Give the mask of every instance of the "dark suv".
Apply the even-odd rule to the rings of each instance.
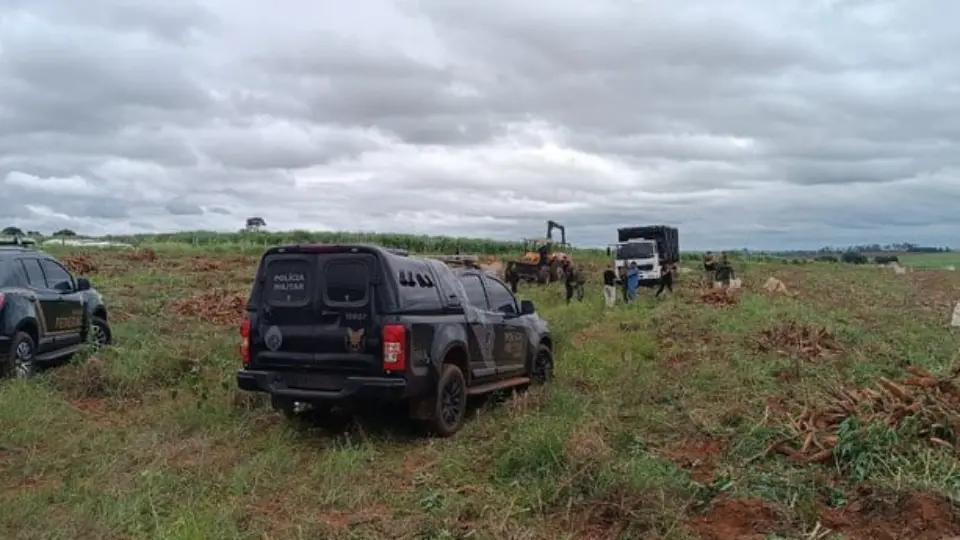
[[[545,321],[538,316],[531,301],[518,301],[502,281],[478,269],[451,269],[437,260],[410,257],[394,250],[362,245],[295,245],[270,248],[262,257],[240,332],[243,369],[236,375],[240,389],[270,393],[274,407],[290,416],[307,407],[316,416],[330,416],[333,410],[364,402],[400,402],[409,407],[409,414],[435,435],[450,436],[462,427],[468,397],[547,381],[553,374],[553,343]]]
[[[72,355],[89,341],[99,346],[111,343],[111,332],[103,299],[86,278],[76,278],[54,258],[20,241],[12,242],[2,241],[0,245],[0,378],[28,378],[35,374],[39,362],[63,359]]]

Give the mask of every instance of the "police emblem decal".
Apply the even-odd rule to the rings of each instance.
[[[356,330],[347,327],[346,343],[346,347],[349,352],[357,353],[362,351],[364,347],[364,340],[365,330],[361,328]]]
[[[265,343],[268,349],[275,352],[282,346],[283,338],[280,329],[276,326],[271,326],[267,331],[264,337]]]

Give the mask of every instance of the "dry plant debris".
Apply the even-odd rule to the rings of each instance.
[[[244,296],[219,289],[215,289],[207,292],[173,302],[172,309],[178,316],[200,318],[202,321],[217,325],[239,325],[242,320],[246,302]]]
[[[193,262],[192,271],[197,272],[211,272],[228,271],[232,269],[231,261],[212,259],[200,259]]]
[[[705,303],[720,306],[726,306],[737,305],[740,301],[739,296],[736,292],[736,289],[722,288],[713,288],[701,293],[700,300]]]
[[[70,272],[76,275],[88,275],[97,272],[98,268],[89,255],[81,253],[72,253],[65,256],[60,259]]]
[[[757,349],[761,352],[775,351],[779,354],[785,356],[796,356],[810,361],[828,356],[842,349],[839,343],[831,332],[823,327],[816,327],[794,321],[788,321],[762,330],[760,339],[756,341]]]
[[[960,433],[960,389],[950,379],[939,379],[921,369],[911,367],[906,369],[915,377],[904,380],[901,385],[881,376],[874,388],[845,389],[839,388],[831,390],[831,401],[820,409],[806,409],[797,417],[788,417],[786,423],[793,435],[792,441],[803,441],[799,446],[788,441],[778,442],[771,449],[799,462],[817,462],[829,459],[839,441],[838,430],[841,424],[849,418],[854,417],[866,423],[879,422],[891,427],[898,427],[907,417],[915,417],[923,428],[921,432],[932,444],[953,448],[958,441],[944,439],[936,435],[948,431],[956,434]]]
[[[134,251],[121,253],[118,256],[119,259],[138,262],[152,262],[156,261],[158,257],[155,251],[151,249],[139,249]]]

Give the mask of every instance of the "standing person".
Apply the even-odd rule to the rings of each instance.
[[[673,282],[673,274],[676,269],[676,264],[671,262],[663,265],[664,270],[661,276],[658,290],[655,294],[655,297],[659,298],[665,288],[671,293],[673,292],[672,286]]]
[[[726,252],[722,252],[719,263],[716,265],[715,278],[714,278],[716,282],[720,282],[725,287],[729,287],[731,279],[735,278],[735,273],[733,268],[729,261],[728,256]]]
[[[509,283],[511,290],[516,295],[518,291],[518,284],[520,280],[519,276],[516,270],[516,263],[513,261],[509,261],[507,265],[505,272],[505,276],[507,283]]]
[[[616,291],[617,275],[614,269],[613,265],[612,265],[606,269],[603,274],[603,293],[606,307],[609,308],[614,306],[616,302]]]
[[[538,252],[538,267],[543,268],[549,264],[549,245],[546,243],[539,247]]]
[[[624,303],[628,303],[629,301],[628,281],[627,277],[628,269],[626,265],[619,267],[619,282],[621,286],[623,299]]]
[[[636,299],[639,286],[639,271],[636,262],[631,262],[630,267],[627,273],[627,289],[629,302]]]
[[[563,259],[562,266],[564,270],[566,295],[566,302],[569,304],[579,284],[579,278],[578,271],[569,259]]]
[[[712,287],[714,280],[715,282],[716,265],[716,261],[712,252],[713,251],[707,251],[704,257],[703,264],[705,279],[708,287]]]

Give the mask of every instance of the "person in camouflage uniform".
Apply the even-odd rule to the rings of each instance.
[[[731,280],[735,278],[735,273],[733,268],[729,261],[728,254],[722,251],[720,259],[716,266],[714,281],[720,283],[725,287],[729,287]]]
[[[704,281],[706,282],[706,286],[710,287],[715,280],[717,263],[712,251],[708,251],[704,256],[703,264],[704,272]]]

